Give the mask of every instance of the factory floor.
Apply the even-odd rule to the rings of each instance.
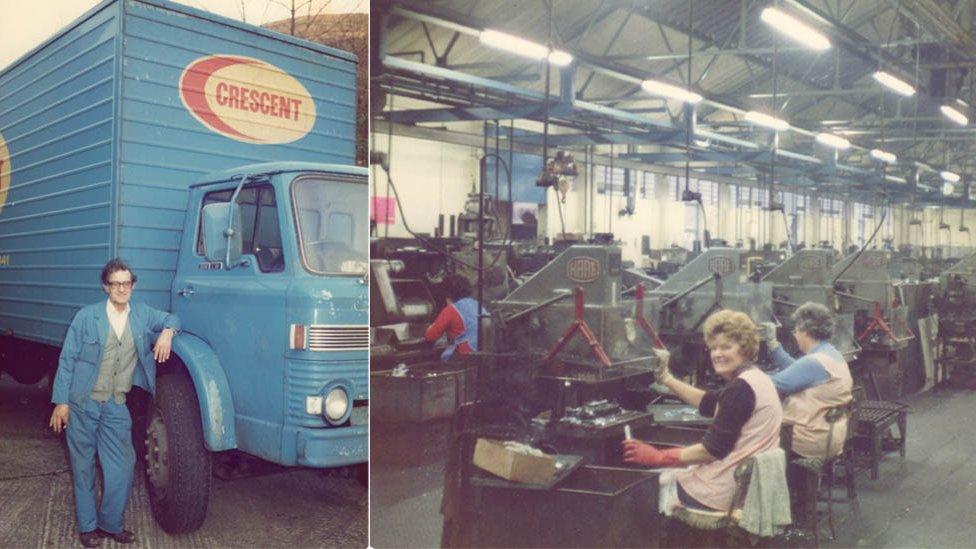
[[[207,517],[201,529],[191,534],[175,536],[165,533],[152,518],[144,475],[137,470],[125,518],[126,527],[137,534],[138,540],[134,547],[355,547],[366,547],[368,531],[367,490],[354,479],[319,470],[280,467],[258,460],[245,458],[246,471],[239,465],[233,479],[215,478]],[[78,542],[70,471],[62,436],[54,434],[48,426],[51,411],[50,392],[46,382],[28,386],[17,384],[5,375],[0,380],[0,547],[78,547]],[[101,547],[123,547],[106,541]]]
[[[829,541],[824,531],[823,545],[833,547],[972,547],[976,544],[976,524],[971,518],[976,499],[976,393],[970,390],[936,389],[901,399],[913,407],[908,419],[907,454],[902,460],[896,452],[888,454],[881,463],[879,480],[871,480],[868,471],[859,469],[857,475],[858,511],[851,513],[846,504],[834,504],[836,539]],[[441,525],[439,509],[445,452],[449,423],[442,420],[419,426],[379,429],[375,425],[372,444],[371,499],[371,542],[374,547],[431,547],[439,545]],[[838,497],[843,490],[839,486],[834,492]]]

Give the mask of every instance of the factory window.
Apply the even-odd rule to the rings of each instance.
[[[753,188],[749,186],[732,185],[732,195],[734,199],[736,207],[750,207],[751,205]]]
[[[857,223],[857,236],[859,244],[863,244],[870,235],[874,232],[876,225],[880,219],[881,210],[873,205],[854,203],[855,219]],[[881,235],[886,235],[890,232],[891,226],[890,214],[885,217],[883,224]],[[883,236],[878,236],[873,244],[879,244],[880,240]]]
[[[697,203],[686,203],[685,208],[685,227],[684,232],[685,240],[684,244],[687,249],[692,249],[694,242],[698,236],[699,221],[701,214],[701,210]]]
[[[639,186],[640,198],[645,199],[653,198],[655,194],[655,174],[650,172],[642,171],[640,172],[631,172],[639,174]]]
[[[794,243],[805,242],[806,237],[805,230],[805,221],[807,213],[809,209],[809,197],[805,195],[789,192],[782,192],[782,198],[790,229],[790,233]]]
[[[714,182],[699,180],[699,193],[701,191],[703,203],[711,205],[718,204],[719,190],[719,184]]]
[[[718,204],[719,184],[694,178],[690,178],[688,186],[688,189],[695,192],[701,192],[703,204]],[[672,179],[672,188],[674,192],[674,199],[680,202],[685,186],[685,177],[668,176]]]
[[[843,201],[838,199],[826,198],[820,198],[820,215],[823,217],[839,217],[843,210]]]
[[[613,168],[611,177],[611,170],[609,166],[601,166],[597,165],[594,171],[594,180],[595,180],[598,194],[607,194],[608,181],[611,195],[624,196],[624,186],[625,170],[622,168]]]

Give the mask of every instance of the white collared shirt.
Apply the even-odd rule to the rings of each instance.
[[[113,331],[120,340],[125,329],[130,309],[128,302],[125,308],[122,312],[118,312],[110,300],[107,300],[106,310],[107,312],[107,316]]]

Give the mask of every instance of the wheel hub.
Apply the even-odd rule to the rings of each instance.
[[[150,483],[154,490],[161,495],[165,492],[169,482],[168,449],[166,427],[162,417],[158,413],[153,416],[147,429],[146,442],[146,448],[147,452],[146,459],[147,475]]]

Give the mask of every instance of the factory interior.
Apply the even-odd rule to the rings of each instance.
[[[371,544],[376,547],[604,547],[627,546],[966,547],[976,538],[970,511],[976,499],[976,464],[971,460],[976,412],[976,193],[976,127],[968,120],[976,97],[976,0],[373,0],[371,10],[371,276]],[[817,365],[826,377],[785,396],[776,377],[785,355]],[[733,406],[732,386],[747,387],[754,407],[734,428],[732,453],[714,453]],[[781,409],[792,421],[777,419],[773,436],[744,454],[763,413]],[[709,332],[715,314],[728,309],[746,314],[743,332]],[[727,376],[718,340],[728,342],[747,359]],[[706,480],[721,462],[725,507],[697,497],[720,489]],[[803,339],[820,332],[809,310],[830,321],[814,348]],[[790,410],[816,404],[807,424]],[[809,432],[827,442],[800,452]],[[708,458],[687,457],[702,447]]]

